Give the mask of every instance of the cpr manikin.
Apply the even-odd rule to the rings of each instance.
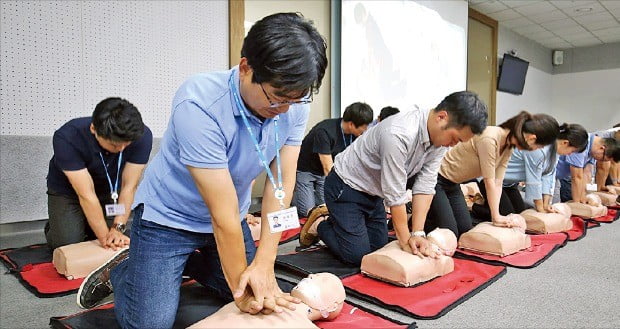
[[[527,248],[531,247],[531,240],[529,236],[525,234],[525,220],[522,216],[515,214],[509,214],[509,227],[501,227],[493,225],[491,222],[483,222],[477,225],[469,231],[461,235],[458,242],[460,248],[476,252],[496,255],[503,257]]]
[[[233,302],[226,305],[215,313],[189,327],[190,328],[319,328],[311,321],[322,320],[331,320],[337,317],[342,309],[346,295],[342,283],[339,278],[330,273],[316,273],[301,280],[291,291],[291,296],[301,299],[301,304],[295,304],[295,311],[284,308],[283,312],[266,315],[262,314],[251,315],[240,311]]]
[[[397,285],[406,287],[430,280],[436,277],[445,275],[453,271],[454,267],[453,259],[449,256],[454,253],[456,246],[456,238],[453,232],[447,229],[437,229],[429,234],[428,238],[432,244],[432,247],[440,254],[439,258],[426,257],[412,254],[410,249],[404,250],[399,246],[398,241],[391,242],[382,248],[363,257],[361,264],[361,271],[368,276]]]
[[[571,209],[572,214],[584,218],[595,218],[607,215],[607,207],[603,206],[600,197],[591,193],[586,196],[586,204],[571,201],[566,203]]]
[[[433,244],[433,248],[435,248],[435,251],[441,254],[448,256],[452,256],[456,250],[458,244],[457,239],[455,235],[451,230],[442,228],[437,228],[431,232],[427,235],[427,239]]]
[[[573,224],[570,218],[570,208],[568,211],[568,217],[565,212],[563,213],[547,213],[539,212],[533,209],[527,209],[521,213],[525,220],[527,226],[526,230],[529,232],[543,234],[560,232],[569,230],[572,228]]]
[[[101,246],[98,240],[92,240],[63,246],[55,249],[53,253],[53,264],[59,274],[63,275],[69,279],[73,279],[84,278],[94,270],[99,267],[113,257],[118,252],[111,249],[106,249]]]
[[[594,195],[600,198],[601,202],[602,205],[607,206],[615,206],[616,204],[617,195],[609,192],[594,192],[590,195]]]
[[[569,206],[565,203],[555,203],[557,204],[553,204],[552,207],[556,212],[561,214],[567,218],[569,218],[572,216],[572,212],[570,206]]]

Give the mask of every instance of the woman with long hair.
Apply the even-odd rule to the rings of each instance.
[[[508,162],[514,148],[522,150],[536,150],[555,142],[560,132],[559,123],[552,117],[545,114],[533,114],[523,111],[498,126],[488,126],[481,135],[476,136],[466,143],[460,143],[447,152],[443,160],[439,171],[435,194],[429,211],[429,215],[425,224],[425,231],[429,232],[437,227],[447,228],[453,231],[457,237],[471,229],[472,225],[472,220],[459,184],[479,177],[483,179],[487,194],[487,198],[493,223],[498,226],[509,226],[511,221],[505,216],[500,214],[499,206],[503,182]]]

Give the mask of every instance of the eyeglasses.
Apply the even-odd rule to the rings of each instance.
[[[313,96],[312,92],[310,92],[305,96],[299,100],[297,101],[291,101],[275,102],[269,97],[264,88],[261,82],[259,84],[264,94],[270,104],[269,108],[276,108],[284,106],[288,106],[298,104],[308,104],[312,102],[313,100]]]

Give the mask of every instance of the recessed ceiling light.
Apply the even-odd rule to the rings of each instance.
[[[576,8],[574,11],[578,13],[585,13],[590,12],[594,9],[591,7],[583,7],[579,8]]]

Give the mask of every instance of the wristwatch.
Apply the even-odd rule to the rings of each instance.
[[[411,236],[414,237],[421,237],[426,238],[426,235],[424,231],[413,231],[415,232],[411,232]]]
[[[113,228],[114,228],[121,233],[125,233],[126,229],[126,224],[122,223],[115,223],[114,225],[113,223]]]

